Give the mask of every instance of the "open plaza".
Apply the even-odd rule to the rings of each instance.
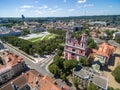
[[[27,34],[29,35],[18,37],[26,40],[29,40],[31,42],[36,42],[42,40],[48,40],[56,37],[58,35],[46,32],[40,32],[42,33],[37,33]]]

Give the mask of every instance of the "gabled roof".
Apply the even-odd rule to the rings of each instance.
[[[41,76],[37,71],[33,70],[29,70],[29,71],[23,74],[17,78],[12,81],[14,84],[16,86],[20,89],[26,86],[27,88],[28,86],[30,90],[68,90],[70,89],[66,88],[66,86],[63,86],[64,89],[61,89],[61,87],[57,85],[55,85],[53,79],[48,76]],[[10,81],[9,83],[4,86],[1,88],[0,89],[1,90],[13,90],[11,83]]]
[[[98,50],[95,50],[94,48],[93,52],[99,55],[107,57],[109,60],[111,53],[115,51],[115,47],[108,44],[109,43],[104,43],[100,45]]]
[[[99,87],[100,87],[105,90],[107,90],[108,86],[108,77],[107,77],[100,75],[97,74],[92,71],[91,69],[87,70],[83,68],[78,71],[74,71],[74,75],[79,77],[85,80],[86,79],[90,81]]]

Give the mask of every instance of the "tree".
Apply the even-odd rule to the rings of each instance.
[[[28,29],[24,29],[21,35],[25,35],[30,34],[30,30]]]
[[[60,78],[64,81],[68,80],[66,78],[66,74],[65,73],[61,75]]]
[[[118,66],[117,66],[113,72],[112,73],[112,74],[117,82],[120,83],[120,65]]]
[[[112,39],[113,33],[116,31],[110,30],[105,30],[104,32],[109,36],[106,36],[110,39]]]
[[[79,58],[79,63],[84,66],[88,66],[89,65],[87,59],[88,58],[82,57]]]
[[[89,84],[87,90],[98,90],[96,86],[94,84],[90,83]]]
[[[40,48],[38,48],[37,51],[39,55],[42,55],[43,53],[42,49]]]
[[[60,50],[57,50],[57,55],[62,56],[62,52],[64,51]]]
[[[33,55],[33,49],[31,48],[29,48],[29,54],[32,55]]]
[[[108,87],[108,90],[120,90],[120,89],[116,88],[118,89],[114,89],[113,87]]]
[[[46,49],[45,49],[49,55],[51,52],[51,47],[50,46],[46,46]]]
[[[88,41],[88,48],[92,49],[93,48],[97,48],[97,45],[92,38],[88,38],[87,43]]]
[[[116,37],[118,38],[115,38],[115,41],[120,44],[120,37]]]
[[[78,88],[78,78],[75,77],[73,80],[73,83],[76,88]]]
[[[95,42],[91,42],[88,46],[88,48],[92,49],[93,48],[97,48],[97,46]]]
[[[57,54],[54,58],[54,62],[53,60],[54,64],[55,64],[60,68],[62,69],[63,67],[63,62],[66,61],[62,58],[60,58]]]
[[[57,65],[55,64],[53,64],[49,66],[49,70],[53,73],[56,78],[56,76],[59,77],[61,72],[61,71]]]
[[[65,71],[70,73],[71,70],[78,65],[78,61],[74,60],[65,60],[63,63]]]

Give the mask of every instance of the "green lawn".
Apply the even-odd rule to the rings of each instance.
[[[29,39],[30,42],[36,42],[40,40],[41,40],[42,37],[39,37],[35,38]]]
[[[58,35],[50,33],[47,35],[35,38],[29,39],[30,42],[37,42],[41,40],[48,40],[56,37]]]

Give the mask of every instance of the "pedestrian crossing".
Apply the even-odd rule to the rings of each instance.
[[[51,62],[51,59],[55,56],[53,55],[51,56],[47,57],[49,58],[43,59],[43,60],[39,62],[40,67],[42,67],[46,65],[50,60]]]

